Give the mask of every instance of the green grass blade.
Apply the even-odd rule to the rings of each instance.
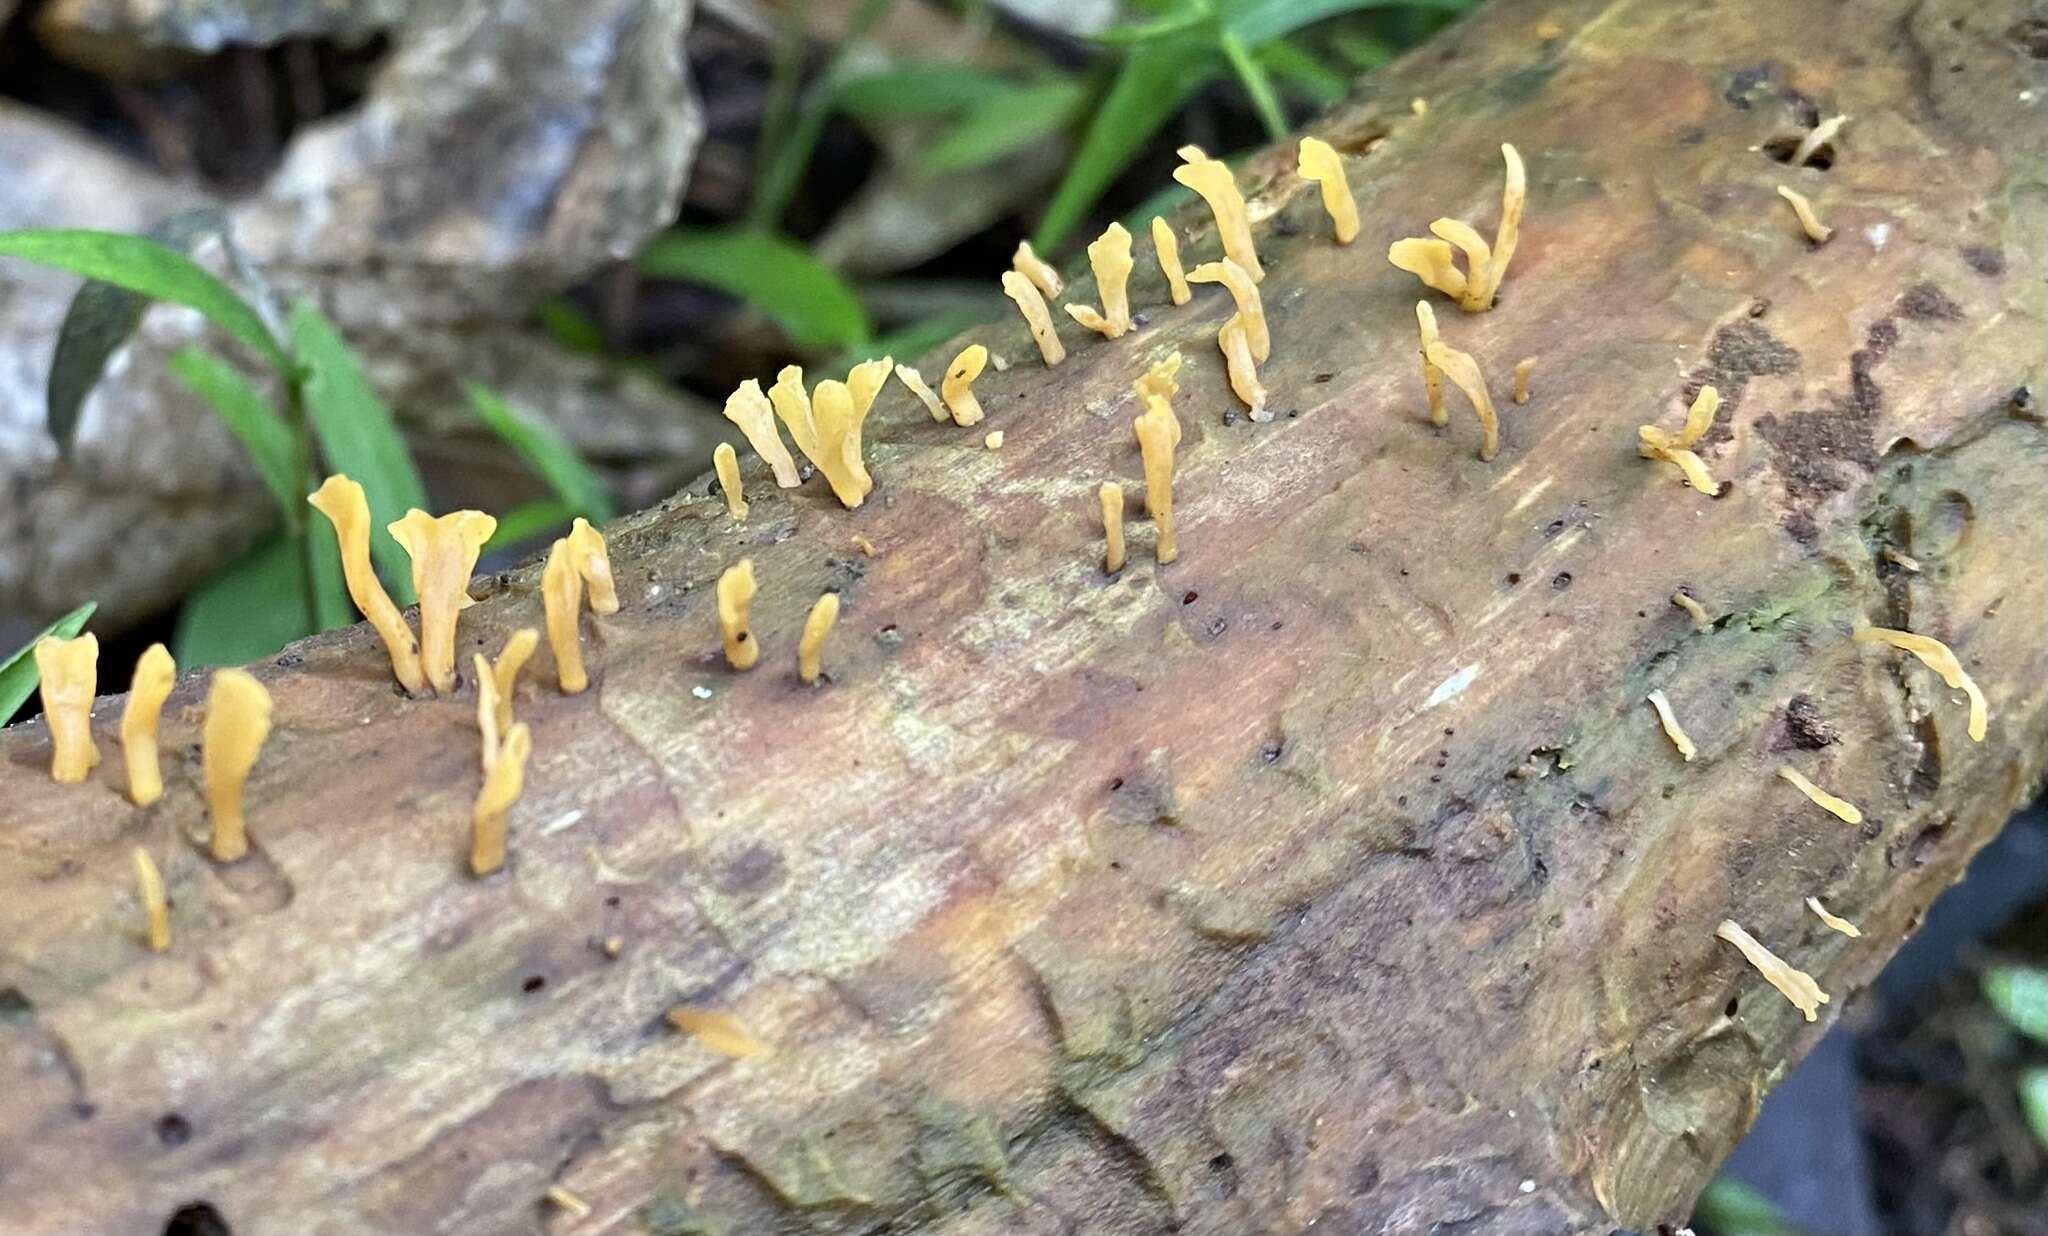
[[[1081,85],[1066,79],[1056,79],[1015,90],[970,112],[918,160],[921,169],[935,175],[984,166],[1040,140],[1071,123],[1085,99]]]
[[[1475,5],[1478,0],[1241,0],[1227,6],[1223,19],[1223,28],[1249,46],[1256,47],[1320,21],[1344,14],[1375,9],[1402,9],[1454,14],[1463,13]]]
[[[1985,998],[2005,1021],[2021,1033],[2040,1042],[2048,1042],[2048,970],[2028,966],[2003,965],[1991,967],[1984,974],[1981,981]]]
[[[282,371],[290,370],[289,360],[256,311],[233,290],[178,251],[147,237],[88,230],[0,231],[0,257],[13,257],[65,270],[154,299],[194,308],[226,333],[253,348]]]
[[[1011,96],[1020,87],[1009,79],[970,67],[939,62],[911,62],[856,76],[848,75],[835,84],[834,104],[842,111],[864,121],[875,121],[953,115]]]
[[[1722,1176],[1710,1182],[1697,1201],[1694,1217],[1696,1222],[1710,1227],[1720,1236],[1799,1236],[1798,1230],[1785,1220],[1779,1208],[1766,1196],[1751,1186],[1732,1177]]]
[[[1232,69],[1246,90],[1271,140],[1278,141],[1288,136],[1289,127],[1286,115],[1271,82],[1262,66],[1254,59],[1244,41],[1227,30],[1219,40],[1219,46]]]
[[[470,404],[486,427],[517,454],[545,481],[570,512],[600,523],[613,517],[614,510],[604,484],[575,451],[574,446],[549,425],[516,412],[497,393],[479,383],[466,380],[464,390]]]
[[[579,512],[562,501],[548,499],[521,504],[499,516],[496,528],[485,546],[487,551],[510,549],[552,530],[569,524]]]
[[[288,529],[298,528],[305,508],[305,478],[300,472],[292,430],[248,379],[223,358],[190,346],[169,358],[168,367],[181,383],[209,404],[248,454],[277,504]]]
[[[2041,1146],[2048,1149],[2048,1068],[2032,1067],[2022,1071],[2017,1084],[2018,1098],[2022,1113],[2030,1131]]]
[[[96,602],[89,602],[55,620],[34,639],[0,661],[0,726],[4,726],[15,714],[34,692],[39,682],[39,673],[32,654],[35,644],[43,637],[71,638],[77,635],[96,610]]]
[[[865,339],[871,330],[864,308],[846,283],[803,248],[781,237],[734,228],[681,228],[657,236],[640,258],[641,270],[649,276],[708,285],[736,297],[772,318],[798,347],[813,350],[849,347]]]
[[[414,601],[409,557],[385,529],[412,508],[428,508],[424,486],[390,413],[368,384],[352,354],[331,323],[306,301],[293,305],[290,327],[294,349],[304,372],[302,400],[328,466],[363,485],[372,517],[371,550],[388,590],[401,607]]]
[[[303,585],[302,542],[278,533],[209,579],[186,598],[176,621],[171,647],[181,669],[240,664],[269,656],[293,640],[312,633],[316,626],[307,612]]]

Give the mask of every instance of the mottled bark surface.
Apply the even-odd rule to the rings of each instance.
[[[260,672],[277,697],[276,731],[250,785],[253,855],[226,868],[204,859],[195,752],[203,683],[183,682],[167,711],[168,797],[149,812],[125,806],[111,759],[86,787],[53,786],[39,724],[0,738],[0,1228],[141,1233],[202,1198],[239,1233],[923,1233],[1586,1232],[1676,1221],[1770,1084],[1843,1007],[2042,773],[2048,678],[2044,295],[2043,67],[2015,42],[2016,4],[1689,5],[1498,4],[1398,66],[1318,131],[1348,152],[1367,231],[1339,250],[1283,151],[1246,169],[1267,264],[1275,425],[1233,422],[1213,337],[1228,308],[1219,288],[1174,311],[1151,273],[1133,297],[1149,324],[1045,372],[1018,325],[985,334],[1013,366],[981,378],[985,428],[937,426],[893,387],[868,433],[879,490],[859,513],[837,510],[819,483],[779,496],[753,468],[753,520],[735,528],[701,489],[613,529],[624,610],[586,625],[593,689],[522,693],[535,748],[503,875],[466,877],[467,813],[479,780],[472,699],[401,700],[363,629],[301,644]],[[1508,410],[1500,461],[1481,465],[1469,415],[1436,432],[1422,419],[1410,278],[1386,266],[1385,244],[1449,213],[1491,228],[1505,139],[1529,158],[1532,211],[1497,310],[1438,316],[1503,390],[1516,357],[1538,355],[1534,401]],[[1173,347],[1184,350],[1179,563],[1155,569],[1142,522],[1120,579],[1096,568],[1095,483],[1138,477],[1130,380]],[[1638,422],[1671,425],[1702,380],[1727,396],[1704,456],[1733,489],[1710,501],[1634,451]],[[1990,696],[1989,740],[1967,740],[1961,701],[1918,666],[1849,638],[1865,622],[1947,639]],[[710,583],[741,554],[755,560],[763,666],[741,677],[721,667]],[[1811,1027],[1711,933],[1732,916],[1835,997]],[[1786,169],[1760,150],[1811,106],[1855,116],[1828,171]],[[540,620],[533,570],[497,579],[465,619],[466,648]],[[662,1023],[680,1001],[733,1012],[774,1055],[724,1060]],[[146,953],[126,856],[151,845],[175,897],[171,951]],[[794,682],[793,647],[806,608],[827,587],[846,602],[821,690]],[[1861,830],[1824,814],[1771,774],[1788,760],[1865,809]],[[1802,187],[1838,233],[1811,249],[1773,189]],[[1643,699],[1661,687],[1701,748],[1682,764]],[[1860,942],[1827,932],[1800,904],[1813,894],[1866,929]],[[1703,634],[1667,598],[1684,585],[1720,620]],[[540,1201],[555,1184],[592,1205],[580,1222]],[[1188,219],[1192,259],[1216,241]]]

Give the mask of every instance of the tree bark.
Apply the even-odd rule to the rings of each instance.
[[[404,700],[363,628],[302,643],[259,671],[276,697],[276,729],[248,787],[253,853],[232,866],[206,859],[196,748],[205,683],[189,676],[166,709],[166,799],[138,812],[120,798],[113,699],[95,715],[108,758],[87,786],[52,785],[40,722],[0,736],[0,1229],[144,1233],[201,1199],[237,1233],[898,1233],[1604,1232],[1676,1222],[1775,1080],[1841,1012],[2042,774],[2048,729],[2043,420],[2048,65],[2026,55],[2021,0],[1694,5],[1503,0],[1401,62],[1315,130],[1346,152],[1367,228],[1342,249],[1284,147],[1243,169],[1268,271],[1273,425],[1235,419],[1213,337],[1230,309],[1219,288],[1176,310],[1141,254],[1143,329],[1044,370],[1019,323],[979,333],[1012,364],[979,380],[985,427],[937,426],[893,387],[869,436],[877,493],[856,513],[750,470],[752,519],[735,526],[699,486],[610,530],[624,609],[586,624],[590,692],[522,691],[534,752],[504,874],[478,881],[463,866],[478,771],[473,699]],[[1469,316],[1434,297],[1447,341],[1479,357],[1505,407],[1501,458],[1484,465],[1462,404],[1442,431],[1422,416],[1411,278],[1386,265],[1386,244],[1448,214],[1492,227],[1506,139],[1529,158],[1531,208],[1497,308]],[[1180,348],[1179,562],[1156,568],[1142,521],[1120,577],[1100,571],[1095,484],[1139,485],[1131,380]],[[1725,397],[1702,454],[1731,489],[1712,501],[1635,451],[1638,423],[1673,426],[1702,382]],[[1850,639],[1866,623],[1945,639],[1990,697],[1988,739],[1968,740],[1960,698],[1903,655]],[[709,585],[743,554],[755,561],[760,668],[724,669]],[[1732,917],[1833,995],[1810,1025],[1713,933]],[[541,621],[535,568],[480,583],[465,650]],[[145,951],[127,856],[149,845],[175,899],[170,951]],[[730,1013],[773,1054],[731,1060],[663,1022],[679,1003]],[[794,680],[796,632],[821,590],[844,598],[819,689]],[[1852,115],[1826,170],[1784,167],[1768,147],[1830,113]],[[1822,812],[1773,774],[1789,763],[1864,810],[1860,829]],[[1811,247],[1774,191],[1783,182],[1809,194],[1835,237]],[[1700,751],[1681,762],[1644,699],[1664,690]],[[1864,928],[1858,941],[1828,931],[1802,904],[1811,895]],[[1535,355],[1534,399],[1506,405],[1510,366]],[[1205,216],[1182,216],[1191,262],[1216,250]],[[1669,599],[1683,587],[1717,618],[1702,632]],[[589,1204],[584,1218],[541,1199],[555,1185]]]

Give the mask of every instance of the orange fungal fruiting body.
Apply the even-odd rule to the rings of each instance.
[[[749,629],[749,609],[756,587],[751,560],[744,558],[722,574],[716,585],[716,600],[725,655],[730,666],[736,670],[748,670],[757,663],[759,654],[758,646]]]
[[[207,700],[202,738],[202,771],[211,826],[211,855],[218,862],[238,861],[247,851],[244,793],[245,782],[271,730],[272,701],[268,692],[257,679],[243,670],[230,668],[214,672]]]
[[[414,508],[388,526],[389,534],[411,555],[413,584],[419,596],[421,661],[429,683],[437,694],[450,694],[455,688],[455,644],[460,611],[475,603],[466,592],[481,549],[496,528],[496,519],[480,511],[463,510],[436,517]]]
[[[397,681],[409,694],[420,695],[428,689],[415,637],[375,573],[369,550],[370,514],[363,486],[344,475],[329,476],[307,501],[328,519],[336,534],[345,582],[353,603],[384,643]]]
[[[580,615],[583,587],[582,577],[576,566],[575,554],[567,538],[559,538],[553,544],[542,575],[542,592],[547,636],[556,663],[559,687],[566,694],[576,694],[586,689],[588,682],[580,647]]]
[[[1001,282],[1004,293],[1017,305],[1040,351],[1044,364],[1048,367],[1058,366],[1065,358],[1065,348],[1058,338],[1046,304],[1036,288],[1027,279],[1013,271],[1003,272]]]
[[[1298,146],[1297,169],[1299,175],[1318,184],[1326,213],[1331,218],[1337,243],[1349,244],[1356,238],[1360,225],[1356,203],[1344,174],[1341,158],[1332,146],[1317,137],[1303,137]]]
[[[1186,145],[1176,152],[1185,162],[1172,173],[1175,180],[1193,190],[1205,200],[1215,221],[1218,235],[1226,257],[1236,262],[1254,281],[1263,280],[1263,268],[1258,258],[1249,225],[1245,202],[1227,165],[1211,158],[1198,146]]]
[[[176,665],[164,644],[153,644],[138,658],[121,723],[121,739],[131,801],[138,806],[149,806],[162,796],[158,731],[161,709],[175,683]]]
[[[96,692],[97,635],[88,633],[69,639],[43,635],[34,645],[33,657],[38,673],[38,690],[52,744],[51,776],[61,784],[82,783],[101,758],[91,731],[91,707]]]
[[[714,466],[729,514],[734,520],[743,520],[747,518],[750,508],[743,495],[743,485],[734,448],[728,443],[720,442],[714,450]]]
[[[801,636],[798,654],[799,679],[806,684],[814,684],[820,675],[823,644],[836,622],[840,611],[840,598],[836,592],[826,592],[819,597],[808,614]]]
[[[970,344],[950,362],[942,382],[943,399],[956,425],[964,427],[976,424],[983,418],[984,412],[971,387],[989,361],[989,350],[982,344]]]
[[[471,866],[473,874],[480,876],[489,874],[503,867],[506,853],[506,814],[522,793],[525,768],[531,749],[530,729],[525,723],[515,723],[504,737],[474,803]]]

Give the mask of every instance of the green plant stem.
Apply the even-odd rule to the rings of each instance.
[[[287,413],[293,430],[297,472],[301,480],[301,487],[309,492],[318,486],[313,474],[311,429],[303,404],[301,372],[296,366],[285,375]],[[293,507],[285,510],[287,533],[299,549],[300,578],[308,625],[316,631],[322,628],[322,609],[311,538],[306,535],[302,513]]]
[[[802,36],[793,15],[791,39],[778,58],[761,149],[759,182],[747,215],[748,226],[760,230],[776,230],[796,191],[831,112],[838,75],[846,48],[862,38],[887,9],[892,0],[865,0],[818,77],[791,116],[788,99],[793,98],[801,72]],[[777,91],[785,96],[778,109]]]
[[[1236,35],[1224,30],[1219,39],[1219,46],[1245,88],[1270,138],[1277,141],[1288,136],[1289,127],[1284,111],[1264,69],[1256,63],[1244,41]]]

